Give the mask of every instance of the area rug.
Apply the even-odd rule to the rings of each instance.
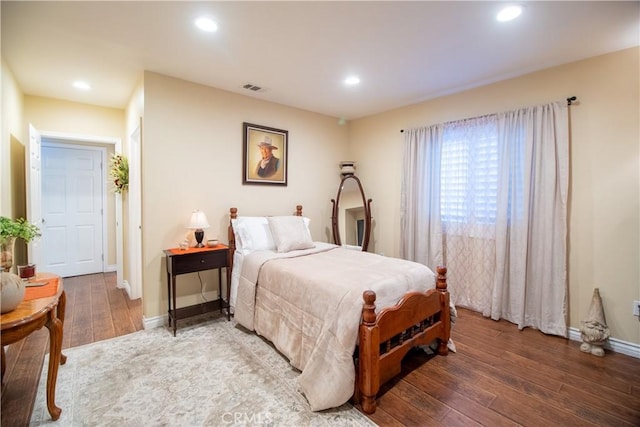
[[[59,368],[55,403],[63,410],[58,422],[52,421],[46,407],[47,358],[44,364],[30,425],[82,426],[290,426],[376,426],[368,418],[349,404],[323,412],[312,412],[305,398],[296,389],[295,380],[299,373],[268,342],[221,317],[209,317],[188,323],[180,322],[176,338],[165,328],[157,328],[65,350],[67,362]]]

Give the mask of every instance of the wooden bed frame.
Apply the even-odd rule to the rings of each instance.
[[[368,289],[363,294],[363,307],[358,342],[354,356],[354,362],[356,366],[356,378],[353,398],[354,404],[361,404],[362,410],[369,415],[376,411],[376,396],[380,389],[380,386],[400,373],[402,360],[409,350],[416,346],[427,345],[438,339],[438,354],[447,356],[450,333],[450,316],[449,295],[446,282],[446,267],[437,267],[436,288],[423,292],[409,292],[394,306],[383,309],[376,315],[375,310],[376,293]],[[230,221],[228,230],[229,244],[229,269],[233,269],[233,256],[235,249],[235,235]],[[237,208],[230,208],[230,220],[237,219]],[[302,205],[297,205],[294,215],[302,217]]]

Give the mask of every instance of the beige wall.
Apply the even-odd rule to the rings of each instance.
[[[119,138],[124,141],[125,123],[124,110],[90,105],[54,99],[26,95],[24,99],[24,131],[26,135],[26,126],[30,123],[41,132],[52,132],[85,136],[113,138]],[[108,229],[108,251],[106,259],[106,265],[116,265],[116,255],[115,196],[108,183],[107,206],[106,210]],[[97,144],[107,148],[107,163],[114,150],[114,144]]]
[[[165,314],[167,309],[166,273],[163,249],[177,246],[187,232],[186,226],[192,211],[198,209],[205,213],[212,227],[206,230],[206,238],[217,238],[226,243],[229,207],[238,207],[240,215],[280,215],[293,213],[296,204],[302,204],[306,215],[310,216],[312,234],[315,240],[330,241],[331,198],[335,197],[340,178],[338,164],[346,154],[347,128],[338,124],[337,119],[284,106],[152,73],[146,72],[144,78],[144,128],[142,145],[143,215],[143,234],[144,316],[148,318]],[[243,121],[289,131],[288,186],[242,185],[242,139]],[[196,274],[179,277],[178,305],[199,302],[200,285]],[[213,274],[209,272],[203,276],[206,293],[218,288]]]
[[[124,109],[109,108],[50,98],[25,95],[25,121],[34,125],[38,130],[93,136],[116,138],[124,140],[125,124],[125,114]]]
[[[24,135],[22,126],[23,108],[23,95],[12,72],[3,59],[1,73],[1,87],[2,99],[0,155],[0,215],[12,218],[27,218],[25,192],[25,147],[22,141]],[[15,245],[13,272],[17,271],[15,266],[27,263],[27,246],[24,241],[18,240]]]
[[[13,217],[19,207],[13,205],[16,198],[12,177],[12,167],[15,162],[12,158],[12,144],[20,143],[24,143],[23,134],[23,95],[16,81],[12,72],[2,58],[0,79],[1,79],[1,133],[0,142],[0,215],[5,216]],[[24,161],[20,166],[24,170]]]
[[[399,214],[403,135],[399,130],[470,117],[563,99],[574,94],[579,100],[570,108],[571,130],[571,170],[569,218],[569,276],[570,326],[577,328],[587,313],[594,288],[598,287],[603,300],[606,318],[613,337],[632,343],[640,343],[640,322],[632,314],[632,300],[640,300],[639,262],[640,258],[639,215],[640,184],[639,155],[640,143],[639,48],[634,48],[569,64],[354,121],[349,126],[349,157],[357,161],[357,173],[371,198],[374,221],[373,234],[374,250],[395,256],[399,255]]]

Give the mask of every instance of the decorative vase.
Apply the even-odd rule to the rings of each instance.
[[[1,285],[0,290],[0,299],[1,303],[0,312],[3,314],[13,310],[23,301],[25,294],[25,282],[16,274],[5,272],[0,272],[0,281]]]
[[[16,238],[14,237],[0,237],[0,268],[5,272],[9,272],[13,264],[14,250]]]

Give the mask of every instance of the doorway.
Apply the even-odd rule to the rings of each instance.
[[[47,223],[43,221],[42,194],[43,187],[42,180],[42,144],[56,144],[61,147],[97,150],[101,152],[101,176],[99,180],[102,190],[102,220],[100,225],[102,238],[99,260],[101,265],[101,272],[116,271],[116,284],[119,288],[123,288],[123,263],[118,261],[122,256],[123,251],[121,199],[119,194],[112,195],[106,186],[107,181],[106,176],[108,165],[106,160],[108,152],[121,152],[121,138],[93,136],[36,130],[30,123],[29,128],[29,153],[26,157],[27,181],[27,214],[29,221],[43,228]],[[29,243],[28,254],[29,262],[42,266],[39,270],[45,272],[43,253],[44,237]]]

